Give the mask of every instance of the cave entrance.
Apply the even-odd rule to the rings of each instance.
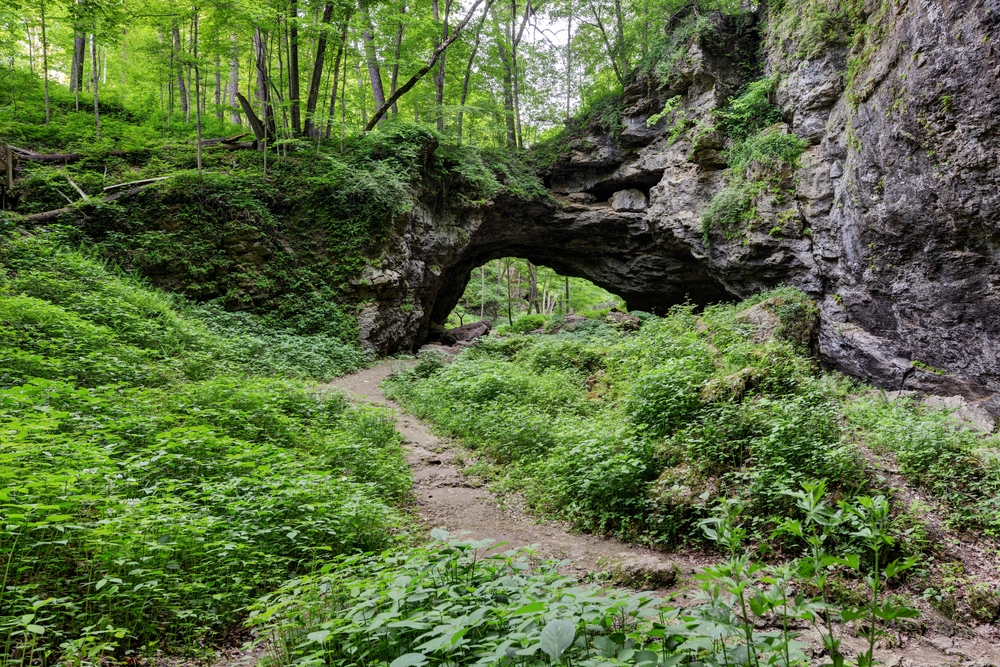
[[[503,257],[487,261],[471,271],[465,289],[443,324],[448,329],[484,319],[490,320],[494,327],[517,325],[524,317],[531,316],[530,321],[520,325],[536,328],[541,318],[559,317],[572,314],[588,316],[600,315],[614,308],[625,309],[624,299],[586,279],[562,274],[547,266],[535,264],[525,258]]]

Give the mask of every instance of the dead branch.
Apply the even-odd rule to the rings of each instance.
[[[90,200],[87,194],[72,180],[68,174],[64,174],[67,180],[72,187],[76,190],[83,200]]]
[[[169,175],[167,176],[159,177],[128,182],[113,185],[104,187],[103,190],[105,193],[125,187],[129,186],[144,185],[150,184],[159,181],[166,180],[173,177]]]

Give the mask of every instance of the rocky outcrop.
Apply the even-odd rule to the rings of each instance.
[[[622,124],[613,131],[590,126],[545,176],[555,196],[551,202],[498,199],[478,208],[457,210],[418,207],[400,226],[392,244],[353,286],[353,296],[367,302],[360,319],[366,346],[385,352],[422,343],[432,323],[443,322],[463,291],[473,269],[498,256],[521,256],[568,274],[585,277],[623,297],[630,308],[660,312],[687,299],[700,304],[741,298],[781,285],[794,285],[816,301],[820,312],[818,351],[828,364],[892,390],[914,389],[981,400],[994,415],[1000,408],[1000,254],[1000,56],[1000,7],[994,0],[869,2],[860,18],[882,28],[852,51],[849,43],[804,45],[804,38],[780,34],[778,17],[764,15],[758,33],[753,26],[732,38],[738,41],[764,34],[762,73],[779,77],[774,95],[783,115],[776,132],[791,132],[809,142],[798,166],[781,175],[781,197],[762,193],[755,202],[758,217],[736,238],[702,226],[702,213],[726,180],[726,136],[711,130],[714,112],[756,71],[736,65],[726,49],[694,43],[668,83],[639,78],[625,89]],[[679,95],[678,111],[650,126],[646,121]],[[675,131],[682,115],[688,127]]]

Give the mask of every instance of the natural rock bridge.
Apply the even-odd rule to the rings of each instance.
[[[760,196],[752,229],[731,239],[714,230],[706,244],[700,216],[724,182],[721,138],[711,133],[691,143],[689,131],[672,143],[663,122],[647,128],[647,119],[678,94],[689,124],[713,122],[713,113],[743,82],[727,57],[693,49],[681,75],[663,89],[641,80],[627,87],[622,131],[612,136],[593,126],[545,176],[558,202],[499,200],[478,209],[441,213],[415,209],[393,244],[354,286],[357,298],[370,300],[360,317],[364,344],[380,352],[414,348],[425,339],[432,323],[442,323],[461,295],[474,267],[499,256],[518,256],[591,281],[623,297],[630,308],[659,311],[687,299],[700,304],[743,297],[783,284],[799,287],[817,301],[821,312],[820,353],[828,364],[891,389],[922,389],[982,400],[994,414],[1000,413],[1000,93],[995,81],[1000,74],[1000,14],[989,0],[949,4],[908,2],[848,96],[845,81],[848,47],[828,48],[805,60],[780,49],[766,50],[765,70],[781,76],[776,95],[788,130],[810,142],[799,166],[783,176],[784,199]]]

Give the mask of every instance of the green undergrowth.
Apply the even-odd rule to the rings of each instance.
[[[677,665],[807,665],[806,646],[792,627],[807,623],[817,631],[833,665],[845,665],[841,647],[844,622],[861,619],[868,623],[868,651],[858,657],[857,665],[872,666],[874,644],[898,619],[916,616],[916,610],[886,598],[885,589],[916,563],[914,558],[881,563],[881,556],[894,542],[887,532],[888,504],[884,497],[860,497],[835,511],[821,499],[824,489],[816,485],[799,494],[798,506],[807,514],[805,520],[788,524],[811,545],[797,562],[770,568],[754,561],[744,552],[745,531],[738,525],[738,508],[729,503],[701,525],[706,535],[729,553],[727,558],[698,575],[698,596],[682,608],[654,595],[579,583],[558,573],[559,562],[539,562],[530,550],[502,552],[489,542],[457,541],[442,530],[432,531],[436,542],[426,548],[339,559],[314,574],[294,579],[255,605],[251,618],[270,638],[270,658],[274,665],[341,665],[409,667],[428,665],[552,665],[670,667]],[[832,604],[826,596],[830,574],[837,569],[863,573],[870,583],[871,603],[854,606]],[[865,560],[857,554],[840,559],[827,553],[823,546],[829,527],[843,522],[865,533]],[[803,577],[818,594],[810,597],[794,590],[793,576]]]
[[[485,338],[451,364],[392,377],[386,390],[415,415],[432,420],[442,432],[457,437],[493,462],[502,486],[521,490],[536,509],[564,517],[582,528],[655,544],[672,545],[702,540],[698,525],[721,499],[739,499],[750,536],[762,553],[779,553],[788,546],[774,530],[796,507],[787,492],[815,479],[824,481],[831,496],[844,497],[879,491],[883,485],[869,469],[858,442],[897,454],[908,481],[942,500],[952,526],[996,534],[1000,443],[962,427],[949,416],[914,405],[890,401],[836,374],[821,372],[810,352],[816,309],[802,294],[784,288],[740,304],[711,306],[698,315],[688,306],[676,307],[664,318],[647,317],[640,331],[628,334],[603,325],[592,334],[585,329],[553,336],[519,335]],[[839,533],[835,540],[846,549],[853,538]],[[901,519],[897,537],[908,530]]]
[[[702,225],[705,244],[709,243],[712,231],[719,229],[730,240],[746,235],[763,221],[759,208],[760,200],[767,195],[772,205],[780,206],[788,196],[791,173],[799,164],[800,157],[808,145],[807,141],[791,133],[781,123],[781,112],[771,99],[778,79],[771,77],[750,82],[724,107],[716,112],[716,127],[729,138],[731,145],[725,154],[728,164],[725,187],[715,194],[702,215]]]
[[[182,298],[165,294],[51,238],[10,235],[0,241],[0,629],[0,664],[97,664],[105,660],[118,661],[157,649],[197,650],[238,629],[249,604],[290,577],[308,571],[332,555],[384,549],[404,536],[407,528],[396,506],[408,495],[410,477],[391,418],[380,410],[351,407],[339,394],[316,393],[305,381],[324,380],[367,363],[367,357],[331,330],[321,334],[296,334],[296,327],[309,327],[308,315],[277,333],[250,317],[187,304]],[[334,316],[343,338],[357,337],[343,316],[328,308],[314,317]]]

